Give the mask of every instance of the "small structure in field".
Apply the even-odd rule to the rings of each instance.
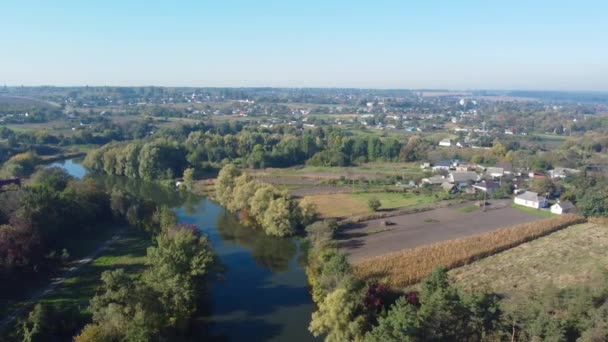
[[[558,202],[550,207],[551,212],[555,214],[562,215],[560,214],[572,213],[576,212],[576,208],[572,202],[568,201],[558,201]]]
[[[447,139],[443,139],[439,142],[439,146],[446,147],[451,147],[452,145],[452,141],[450,139],[446,138]]]

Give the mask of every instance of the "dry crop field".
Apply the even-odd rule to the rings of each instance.
[[[468,264],[474,261],[490,256],[572,225],[584,222],[583,218],[575,215],[569,214],[534,222],[526,223],[490,232],[474,235],[459,239],[440,242],[435,244],[422,246],[369,259],[354,265],[355,274],[362,279],[383,281],[397,288],[402,288],[417,283],[434,269],[439,266],[444,266],[448,268],[453,268]]]
[[[524,244],[503,252],[450,271],[450,277],[461,287],[468,290],[483,290],[504,295],[508,297],[527,296],[531,293],[548,286],[554,286],[560,288],[582,284],[599,284],[606,281],[606,270],[608,263],[608,226],[604,224],[586,223],[569,227],[560,231]]]

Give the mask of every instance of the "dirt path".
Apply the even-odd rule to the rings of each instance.
[[[462,210],[467,205],[459,205],[416,213],[368,221],[355,224],[342,231],[338,246],[347,253],[350,261],[356,263],[368,258],[432,243],[459,238],[480,233],[491,231],[518,224],[538,220],[543,218],[507,206],[484,212],[480,209],[469,212]],[[382,225],[382,221],[388,221],[392,224],[386,226]]]
[[[120,239],[125,229],[121,229],[108,240],[104,242],[96,249],[86,257],[73,262],[75,265],[71,267],[60,277],[52,279],[52,282],[43,289],[37,292],[28,299],[17,309],[3,318],[0,322],[0,331],[5,328],[17,318],[23,314],[26,310],[30,308],[41,299],[50,294],[60,285],[80,270],[84,266],[89,264],[100,254],[108,248],[111,244]]]

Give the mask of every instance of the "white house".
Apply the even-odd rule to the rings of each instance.
[[[538,195],[539,194],[535,192],[527,191],[519,195],[514,198],[514,203],[520,205],[536,209],[544,208],[548,206],[548,202],[546,198]]]
[[[550,207],[551,212],[559,215],[567,213],[574,213],[576,210],[576,208],[572,202],[568,201],[558,201],[558,202]]]
[[[576,175],[576,174],[580,173],[580,170],[568,168],[559,167],[555,167],[553,170],[549,170],[549,176],[553,179],[562,179],[572,175]]]
[[[452,145],[452,143],[450,139],[446,138],[447,139],[443,139],[439,142],[439,146],[447,147],[451,147]]]

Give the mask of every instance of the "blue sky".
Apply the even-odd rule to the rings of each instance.
[[[194,1],[82,1],[51,1],[1,0],[0,8],[0,84],[17,85],[119,85],[349,87],[403,88],[608,90],[608,1],[381,1],[266,1],[206,0]]]

